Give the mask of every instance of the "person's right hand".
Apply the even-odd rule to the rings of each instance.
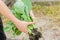
[[[17,25],[18,30],[22,31],[23,32],[28,33],[27,27],[29,26],[27,25],[34,23],[32,22],[28,22],[17,20],[15,23],[16,27]]]

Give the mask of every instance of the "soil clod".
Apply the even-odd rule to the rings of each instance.
[[[33,34],[30,34],[29,37],[30,40],[39,40],[40,37],[41,39],[42,35],[41,33],[37,31],[37,28],[36,28],[32,30]]]

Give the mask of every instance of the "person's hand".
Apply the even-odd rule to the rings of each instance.
[[[17,20],[15,23],[16,27],[17,25],[18,30],[19,30],[25,33],[28,33],[27,27],[28,25],[34,23],[32,22],[28,22]]]

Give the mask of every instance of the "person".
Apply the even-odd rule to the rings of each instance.
[[[0,14],[4,16],[13,22],[19,30],[23,32],[28,33],[27,28],[28,25],[33,23],[35,22],[27,22],[18,20],[12,13],[5,3],[1,0],[0,1]],[[0,18],[0,40],[6,40],[6,37],[4,33],[2,19],[1,21],[1,16]],[[34,19],[34,16],[32,10],[30,12],[31,17]]]

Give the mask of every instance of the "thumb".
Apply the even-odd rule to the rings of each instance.
[[[35,23],[33,22],[28,22],[28,25],[33,24]]]

